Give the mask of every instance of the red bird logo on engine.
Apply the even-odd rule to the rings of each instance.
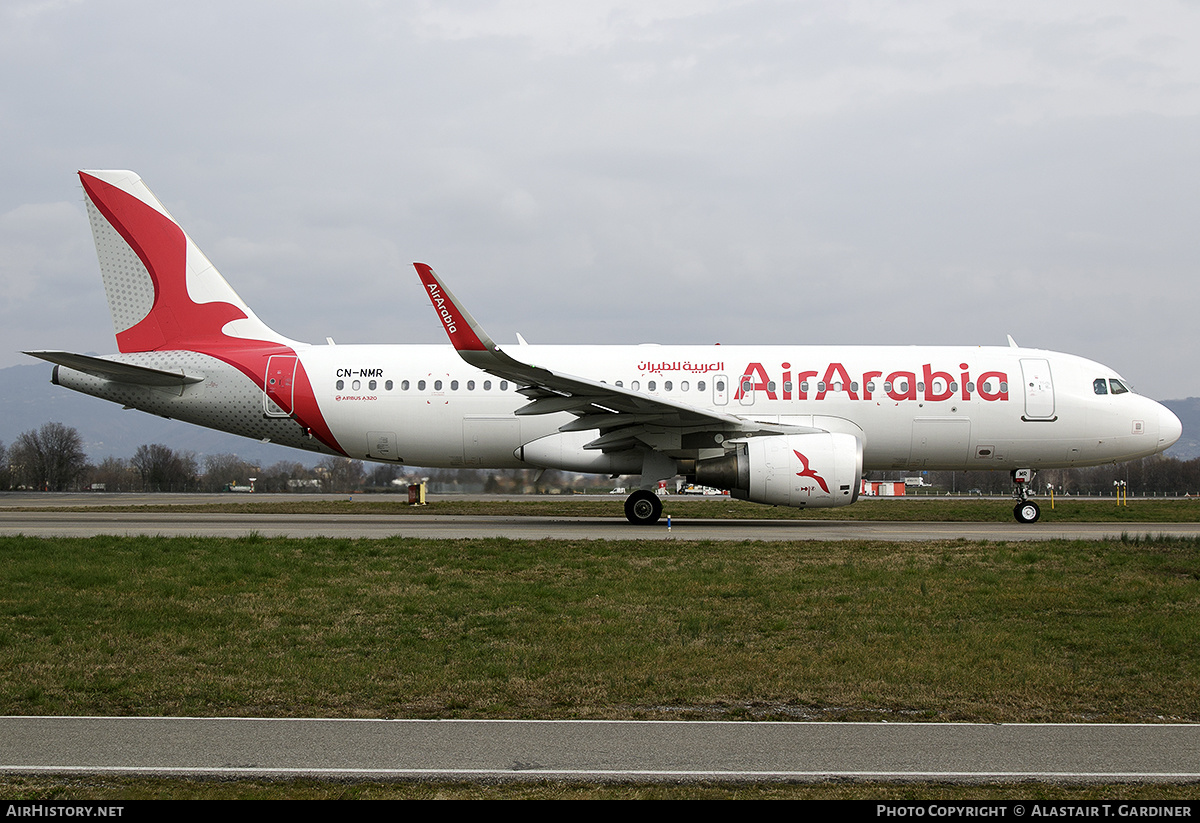
[[[794,450],[794,453],[800,461],[803,467],[803,471],[797,472],[797,476],[804,477],[810,477],[818,483],[823,491],[828,494],[829,490],[826,481],[810,468],[808,458],[798,451]]]

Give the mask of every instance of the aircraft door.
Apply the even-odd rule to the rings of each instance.
[[[746,406],[753,405],[755,397],[754,380],[753,375],[747,374],[739,378],[739,385],[736,397],[740,397],[741,404]]]
[[[289,417],[293,409],[295,373],[298,359],[295,355],[276,355],[269,358],[265,377],[263,403],[264,414],[269,417]]]
[[[1025,420],[1049,421],[1055,419],[1055,398],[1049,362],[1045,359],[1028,359],[1022,358],[1021,363],[1025,404]]]
[[[722,406],[726,405],[728,401],[728,383],[725,375],[717,375],[712,378],[713,396],[713,401],[715,405]]]

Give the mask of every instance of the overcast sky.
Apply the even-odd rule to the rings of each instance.
[[[1003,345],[1009,332],[1023,345],[1084,355],[1118,369],[1141,392],[1160,399],[1200,395],[1195,306],[1200,256],[1200,4],[1193,2],[704,2],[141,2],[137,0],[4,0],[0,5],[0,367],[29,361],[20,349],[116,350],[75,169],[126,168],[136,170],[263,321],[294,339],[348,343],[444,342],[410,262],[430,262],[499,342],[522,333],[532,343],[866,343]]]

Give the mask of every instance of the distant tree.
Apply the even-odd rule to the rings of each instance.
[[[304,467],[301,463],[293,461],[280,461],[260,472],[255,490],[264,492],[319,491],[319,486],[309,485],[316,480],[312,471]]]
[[[402,473],[401,467],[394,464],[373,464],[367,479],[367,485],[378,491],[384,491],[393,490],[392,481],[400,477]]]
[[[256,464],[249,463],[233,454],[219,454],[206,456],[204,461],[205,470],[201,485],[204,491],[215,492],[224,490],[228,485],[249,485],[249,478],[258,476],[258,468]]]
[[[193,452],[176,452],[163,444],[140,445],[129,463],[137,472],[141,479],[143,491],[160,492],[172,492],[187,491],[195,486],[197,471],[197,462]]]
[[[0,489],[6,489],[10,488],[10,476],[8,464],[8,458],[7,451],[4,446],[2,441],[0,441]]]
[[[102,460],[99,465],[91,467],[88,480],[92,484],[102,484],[106,492],[125,492],[133,490],[133,473],[127,459],[109,456]]]
[[[349,492],[361,488],[365,473],[362,461],[341,457],[330,456],[321,460],[316,468],[316,472],[326,483],[325,491],[338,492]]]
[[[82,442],[77,430],[57,422],[47,422],[37,429],[26,431],[20,435],[9,450],[9,462],[10,470],[17,481],[29,487],[57,491],[67,490],[77,484],[87,466],[87,459],[82,447]]]

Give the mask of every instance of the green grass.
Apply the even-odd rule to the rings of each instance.
[[[1200,708],[1200,540],[1059,541],[1032,543],[709,542],[143,538],[43,539],[0,537],[0,714],[532,718],[893,719],[969,721],[1199,721]]]
[[[47,508],[37,507],[37,511],[172,511],[277,514],[371,514],[567,517],[600,517],[623,518],[623,495],[600,500],[568,495],[527,499],[467,500],[444,498],[420,507],[411,506],[394,496],[358,495],[333,500],[307,498],[299,494],[292,500],[249,501],[243,498],[215,503],[152,505],[125,505]],[[1014,500],[1001,498],[940,498],[935,496],[891,499],[862,499],[856,504],[843,508],[806,510],[786,507],[770,507],[729,498],[669,496],[663,499],[665,515],[680,518],[721,519],[789,519],[887,521],[1013,522]],[[1052,510],[1048,499],[1038,498],[1044,522],[1100,522],[1131,523],[1162,522],[1200,522],[1200,499],[1137,499],[1118,507],[1112,499],[1089,498],[1058,499]]]

